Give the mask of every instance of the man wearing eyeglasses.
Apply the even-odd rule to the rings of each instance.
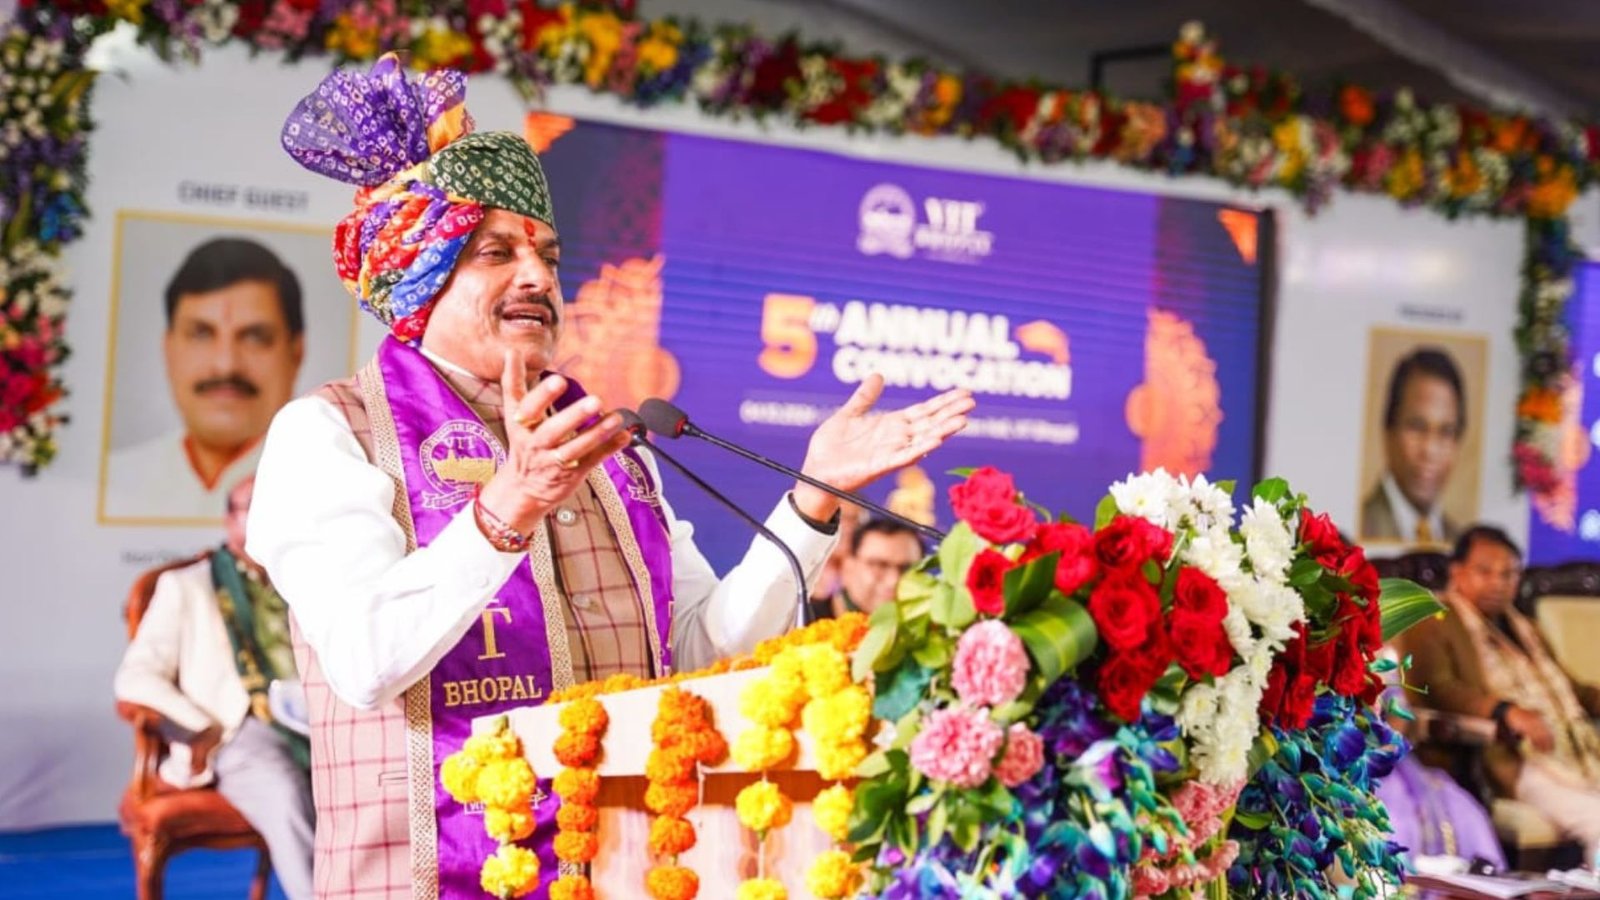
[[[905,525],[878,518],[859,525],[850,536],[849,553],[841,562],[839,567],[840,587],[832,597],[812,601],[812,618],[836,617],[852,611],[870,613],[882,605],[893,601],[900,577],[924,556],[924,551],[917,533]]]
[[[1405,635],[1404,645],[1414,658],[1409,681],[1427,690],[1416,698],[1420,704],[1448,713],[1493,719],[1498,728],[1498,740],[1485,752],[1485,769],[1495,793],[1529,803],[1568,836],[1584,843],[1589,860],[1600,850],[1600,737],[1589,717],[1600,713],[1600,687],[1576,682],[1555,658],[1533,622],[1513,607],[1522,571],[1521,551],[1502,530],[1480,524],[1465,531],[1454,547],[1448,588],[1441,596],[1449,614],[1426,621]]]

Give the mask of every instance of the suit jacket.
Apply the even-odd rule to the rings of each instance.
[[[250,710],[250,697],[239,677],[207,557],[196,563],[160,575],[148,607],[116,673],[113,692],[118,699],[150,707],[183,729],[197,733],[215,724],[221,725],[224,742],[231,739]],[[163,780],[180,788],[210,782],[210,770],[191,777],[188,745],[174,741],[158,772]]]
[[[1398,641],[1400,649],[1412,656],[1412,666],[1406,681],[1427,691],[1413,696],[1417,705],[1447,713],[1489,718],[1500,698],[1491,694],[1482,660],[1478,655],[1467,630],[1458,617],[1446,614],[1443,618],[1429,618],[1406,632]],[[1501,796],[1513,796],[1523,761],[1520,751],[1512,745],[1496,742],[1485,750],[1485,768],[1492,788]],[[1569,674],[1579,702],[1592,713],[1600,712],[1600,688],[1573,680]],[[1436,764],[1444,764],[1438,751],[1422,753],[1425,760],[1432,755]]]
[[[1365,498],[1362,503],[1359,525],[1359,538],[1364,541],[1375,540],[1414,543],[1414,535],[1401,535],[1397,519],[1381,480]],[[1460,534],[1461,528],[1447,515],[1441,514],[1442,534],[1439,538],[1440,543],[1453,543]]]

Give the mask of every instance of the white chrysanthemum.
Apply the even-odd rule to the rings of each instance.
[[[1134,475],[1111,486],[1110,491],[1119,511],[1123,514],[1142,518],[1160,527],[1171,530],[1177,524],[1172,517],[1174,499],[1179,490],[1178,482],[1162,468],[1152,472]]]
[[[1208,684],[1198,683],[1190,686],[1182,695],[1178,712],[1175,720],[1185,735],[1193,738],[1213,730],[1221,703],[1221,695],[1215,687]]]
[[[1234,508],[1231,495],[1220,487],[1209,482],[1201,473],[1191,481],[1179,479],[1179,490],[1187,495],[1188,503],[1194,517],[1191,523],[1197,530],[1204,531],[1228,528],[1232,523]]]
[[[1198,569],[1224,585],[1235,582],[1242,571],[1243,550],[1226,531],[1214,531],[1195,535],[1184,548],[1182,554],[1184,562]]]
[[[1262,577],[1282,583],[1293,560],[1294,542],[1287,525],[1275,506],[1260,498],[1254,498],[1253,503],[1243,511],[1239,528],[1253,571]]]
[[[1274,647],[1266,641],[1257,643],[1250,656],[1246,658],[1245,670],[1252,685],[1259,689],[1264,689],[1269,679],[1272,667],[1279,648]]]
[[[1223,619],[1222,624],[1231,645],[1241,658],[1248,659],[1256,646],[1256,641],[1249,621],[1241,609],[1237,606],[1230,603],[1229,610]]]

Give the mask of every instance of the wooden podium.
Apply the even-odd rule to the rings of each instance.
[[[831,840],[813,823],[809,801],[827,785],[816,774],[813,742],[802,730],[796,730],[797,757],[787,769],[767,775],[794,801],[793,821],[767,835],[762,863],[755,834],[740,824],[733,809],[738,791],[761,776],[744,771],[730,760],[705,771],[703,802],[687,815],[697,831],[697,845],[680,857],[680,863],[693,869],[700,877],[700,897],[710,900],[731,900],[740,882],[758,875],[758,867],[785,884],[791,898],[811,898],[804,881],[806,869],[817,856],[831,847]],[[647,845],[652,815],[644,805],[646,761],[652,748],[651,726],[656,717],[662,686],[597,697],[609,714],[609,725],[601,744],[598,841],[600,849],[591,869],[591,881],[599,898],[645,897],[645,875],[656,862]],[[739,694],[746,685],[770,672],[765,667],[681,682],[677,686],[703,697],[712,706],[714,724],[731,745],[752,723],[739,712]],[[516,709],[507,715],[511,730],[519,737],[534,771],[542,778],[552,778],[562,770],[551,749],[561,730],[557,720],[564,703]],[[474,728],[487,728],[490,718],[476,720]]]

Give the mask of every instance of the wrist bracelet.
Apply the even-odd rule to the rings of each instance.
[[[532,536],[520,533],[488,510],[481,502],[481,494],[474,492],[474,517],[480,531],[494,548],[500,552],[517,553],[526,552]]]

